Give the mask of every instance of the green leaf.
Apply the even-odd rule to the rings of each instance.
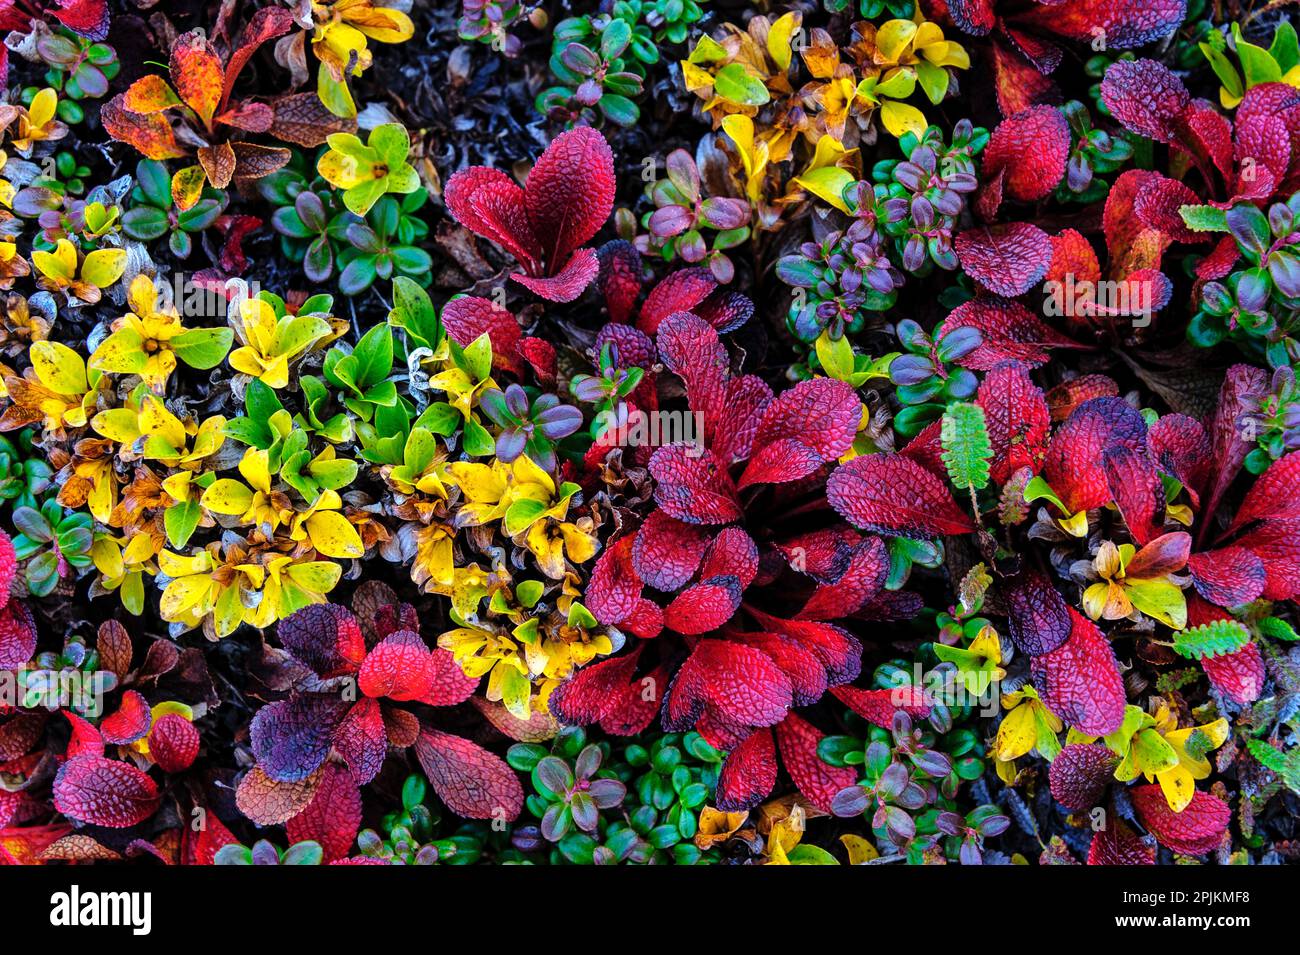
[[[353,350],[352,355],[356,362],[356,369],[353,379],[358,390],[365,391],[386,379],[392,373],[393,359],[393,344],[391,330],[387,325],[381,324],[373,327],[363,336]]]
[[[1173,650],[1184,658],[1195,659],[1211,658],[1237,651],[1250,642],[1250,633],[1243,624],[1235,620],[1221,619],[1196,627],[1177,632],[1174,636]]]
[[[980,489],[988,484],[992,451],[983,410],[978,406],[970,403],[958,402],[949,405],[942,419],[941,430],[942,458],[953,485],[961,489]]]
[[[1292,642],[1300,640],[1300,634],[1286,621],[1280,618],[1270,616],[1257,621],[1256,626],[1260,634],[1271,639]]]
[[[172,547],[180,548],[185,546],[196,528],[202,515],[202,508],[197,499],[187,501],[164,509],[164,524],[168,539]]]
[[[437,313],[426,291],[414,281],[401,275],[393,279],[392,285],[394,305],[388,316],[389,324],[403,329],[416,346],[436,350],[442,339],[442,326]]]
[[[1282,74],[1279,65],[1267,51],[1244,40],[1239,25],[1234,24],[1232,30],[1238,55],[1241,61],[1247,89],[1265,83],[1280,82]]]
[[[1188,229],[1198,232],[1227,232],[1228,228],[1224,210],[1208,205],[1182,205],[1179,210],[1181,216]]]
[[[205,370],[215,367],[225,358],[233,342],[234,331],[229,328],[200,328],[186,331],[172,338],[171,345],[178,358],[191,367],[200,370]]]
[[[753,74],[741,62],[733,62],[723,67],[714,77],[714,90],[719,97],[733,104],[745,106],[761,106],[769,102],[770,95],[762,80]]]

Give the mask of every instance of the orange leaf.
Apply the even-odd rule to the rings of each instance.
[[[199,117],[206,127],[211,128],[213,117],[221,101],[224,79],[224,71],[219,58],[204,35],[199,31],[191,31],[178,37],[171,51],[170,69],[172,78],[181,98]]]
[[[181,100],[163,78],[157,75],[148,75],[137,80],[126,91],[123,104],[126,109],[138,114],[153,114],[181,104]]]
[[[157,160],[176,158],[184,155],[166,118],[160,114],[140,114],[131,111],[124,106],[125,94],[121,94],[102,106],[101,119],[107,132],[116,140],[129,144],[147,158]]]

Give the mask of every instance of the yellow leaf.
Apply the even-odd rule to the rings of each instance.
[[[881,119],[887,130],[897,138],[908,132],[912,132],[919,137],[923,135],[926,127],[926,120],[923,114],[916,108],[904,103],[900,103],[893,100],[884,100],[881,106]]]
[[[306,528],[314,549],[327,556],[342,559],[362,557],[364,553],[364,545],[356,529],[346,517],[337,511],[321,510],[311,515],[305,523]]]
[[[214,513],[238,517],[246,513],[252,505],[254,497],[254,491],[239,481],[227,478],[223,478],[215,481],[203,494],[200,500],[201,506]]]
[[[844,190],[856,182],[855,177],[846,170],[833,165],[811,170],[795,178],[797,184],[843,212],[848,213],[849,209],[843,197]]]
[[[1037,737],[1037,728],[1032,705],[1026,702],[1007,713],[998,731],[995,742],[995,749],[998,759],[1005,762],[1013,760],[1030,752],[1034,747]]]
[[[171,188],[173,200],[179,210],[185,211],[197,204],[206,181],[206,174],[202,166],[196,164],[179,170],[173,176],[171,182]]]
[[[109,248],[92,251],[87,255],[82,265],[82,280],[102,290],[116,283],[121,276],[126,266],[127,254],[124,249]]]
[[[879,52],[886,63],[897,63],[918,31],[917,25],[910,20],[900,19],[893,19],[882,24],[877,31],[876,42]]]
[[[74,350],[58,342],[41,341],[31,345],[30,354],[33,368],[40,382],[47,388],[61,395],[82,396],[89,388],[84,360]]]
[[[850,865],[861,865],[878,858],[879,854],[875,847],[867,840],[861,836],[853,834],[844,834],[839,838],[847,851]]]
[[[801,22],[801,14],[792,11],[785,14],[772,23],[768,32],[766,44],[768,54],[782,72],[788,70],[792,60],[791,41],[795,31],[799,29]]]

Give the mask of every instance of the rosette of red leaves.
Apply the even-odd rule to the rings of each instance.
[[[585,598],[596,619],[655,644],[659,661],[638,678],[645,642],[619,657],[585,668],[551,696],[551,710],[563,723],[598,723],[610,734],[641,732],[660,710],[661,694],[644,690],[669,684],[662,696],[662,723],[670,732],[694,728],[729,755],[720,776],[716,805],[733,809],[753,806],[770,792],[776,780],[778,745],[788,772],[810,801],[825,809],[848,775],[815,757],[820,732],[790,711],[857,677],[862,649],[857,638],[831,620],[847,616],[874,619],[908,616],[920,608],[913,596],[884,591],[888,554],[881,537],[854,529],[881,530],[857,510],[851,487],[829,500],[848,520],[838,520],[827,499],[827,473],[854,440],[862,405],[850,386],[831,379],[805,381],[777,397],[756,375],[731,375],[729,358],[715,328],[695,314],[678,311],[658,326],[658,350],[663,366],[683,380],[689,406],[703,426],[700,444],[677,443],[659,448],[649,462],[658,507],[635,532],[612,542],[596,564]],[[971,525],[941,487],[935,496],[937,532],[971,530]],[[765,609],[746,599],[761,592],[764,603],[783,593],[792,599]]]
[[[465,676],[448,651],[429,648],[420,636],[414,609],[406,604],[382,607],[368,619],[365,632],[355,616],[341,605],[323,604],[304,608],[279,623],[278,632],[283,648],[316,677],[286,699],[263,706],[250,725],[250,740],[257,763],[238,787],[237,805],[258,826],[290,822],[291,836],[319,839],[325,847],[349,847],[360,822],[360,788],[377,776],[390,748],[413,747],[435,790],[452,811],[471,818],[514,817],[522,806],[522,790],[515,776],[500,758],[472,742],[432,728],[407,705],[451,706],[468,700],[478,682]]]
[[[456,172],[447,182],[444,197],[451,216],[474,233],[492,241],[516,258],[524,272],[511,277],[538,295],[553,302],[567,302],[577,298],[596,276],[600,266],[594,250],[581,247],[597,233],[612,212],[615,184],[612,152],[600,132],[581,126],[557,136],[538,159],[522,188],[502,171],[487,167],[470,167]]]

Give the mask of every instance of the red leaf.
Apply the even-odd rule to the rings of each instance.
[[[1200,791],[1194,794],[1191,803],[1179,813],[1171,809],[1159,784],[1136,786],[1131,793],[1132,802],[1143,825],[1154,834],[1160,844],[1175,852],[1187,855],[1201,855],[1211,851],[1219,846],[1230,822],[1231,812],[1227,804],[1212,794]]]
[[[795,714],[791,712],[776,728],[777,741],[783,763],[800,792],[817,809],[828,812],[835,794],[857,782],[857,770],[851,767],[833,767],[818,756],[817,747],[824,734]]]
[[[1148,227],[1157,229],[1179,242],[1197,242],[1209,239],[1210,234],[1194,232],[1187,227],[1179,212],[1181,206],[1198,204],[1201,200],[1185,183],[1156,174],[1149,178],[1138,190],[1134,204],[1135,215]]]
[[[475,233],[496,243],[517,259],[529,275],[542,275],[542,251],[528,221],[524,206],[524,190],[503,171],[485,167],[470,167],[456,172],[448,179],[444,192],[444,199],[448,210],[457,221]]]
[[[966,33],[976,36],[983,36],[989,33],[997,22],[997,15],[994,9],[995,0],[948,0],[947,5],[949,14],[959,29]]]
[[[419,700],[432,690],[434,675],[434,664],[430,650],[417,633],[410,631],[399,631],[384,639],[367,656],[358,675],[358,686],[362,693],[373,698],[387,698],[399,701]]]
[[[631,681],[641,652],[641,646],[637,646],[629,653],[592,664],[577,670],[572,677],[559,685],[548,698],[548,708],[560,722],[570,725],[588,725],[600,721],[609,710],[617,693]]]
[[[739,482],[740,489],[761,483],[784,483],[797,480],[815,472],[823,463],[834,460],[844,454],[851,446],[861,420],[862,406],[852,387],[846,383],[828,378],[818,378],[801,382],[767,404],[753,442],[756,448]]]
[[[1104,452],[1110,447],[1122,447],[1137,451],[1145,451],[1146,423],[1137,411],[1120,398],[1101,398],[1091,400],[1079,406],[1053,436],[1044,467],[1045,478],[1072,514],[1104,505],[1112,499],[1104,464]]]
[[[1193,418],[1178,413],[1161,416],[1150,428],[1147,439],[1151,455],[1157,466],[1162,472],[1178,480],[1188,491],[1194,505],[1199,505],[1200,496],[1212,467],[1211,447],[1209,438],[1200,422]]]
[[[1274,461],[1255,482],[1246,495],[1232,522],[1229,532],[1244,527],[1253,521],[1279,519],[1287,520],[1300,519],[1300,452],[1293,451]]]
[[[855,637],[842,628],[827,623],[783,619],[769,615],[755,609],[746,608],[765,630],[780,634],[792,639],[818,656],[827,671],[828,683],[834,686],[856,679],[861,669],[862,645]]]
[[[4,607],[10,598],[10,587],[17,574],[17,561],[11,538],[5,531],[0,530],[0,607]]]
[[[596,277],[599,270],[599,262],[593,249],[579,249],[573,253],[564,265],[549,276],[532,276],[522,273],[512,273],[511,278],[539,296],[551,302],[564,303],[577,299]]]
[[[554,346],[544,339],[533,336],[521,338],[517,350],[532,370],[537,383],[546,389],[553,389],[556,383],[557,367],[557,358]]]
[[[365,641],[358,623],[352,613],[344,607],[333,604],[313,604],[299,610],[278,623],[278,635],[285,649],[323,678],[327,678],[356,672],[365,658],[366,650]]]
[[[1068,640],[1074,625],[1069,607],[1048,578],[1038,571],[1027,571],[1009,582],[1004,595],[1009,619],[1009,634],[1013,642],[1021,651],[1031,655],[1040,655],[1055,650]]]
[[[692,311],[721,333],[731,332],[743,325],[751,318],[754,312],[754,303],[750,298],[733,290],[719,290],[708,297]]]
[[[1079,405],[1094,398],[1118,396],[1118,384],[1108,376],[1100,374],[1092,374],[1066,380],[1050,389],[1046,394],[1046,398],[1052,421],[1059,422],[1066,420]]]
[[[329,751],[335,728],[347,713],[348,705],[336,696],[316,693],[303,695],[265,705],[255,715],[249,727],[252,750],[259,765],[271,779],[280,782],[293,782],[307,778],[321,765]]]
[[[11,716],[0,718],[0,763],[20,758],[26,755],[40,738],[48,717],[47,712],[41,710],[15,711]]]
[[[124,693],[117,711],[103,720],[100,725],[100,732],[106,742],[121,745],[130,744],[144,737],[149,731],[152,720],[151,709],[146,699],[137,691],[129,690]]]
[[[480,819],[500,818],[509,821],[517,817],[523,805],[524,794],[517,776],[501,758],[469,740],[430,728],[424,728],[416,742],[415,749],[417,759],[438,796],[451,810],[462,817]]]
[[[858,457],[837,468],[827,481],[827,498],[838,513],[857,527],[881,533],[922,539],[972,532],[975,528],[970,519],[956,503],[942,481],[917,463],[898,454],[878,453]]]
[[[634,535],[626,535],[608,546],[596,562],[586,588],[585,599],[586,606],[599,621],[607,625],[616,625],[627,619],[636,608],[641,598],[642,582],[635,571],[633,561]]]
[[[429,670],[431,677],[429,690],[420,697],[420,702],[435,706],[453,706],[468,700],[477,688],[479,679],[465,674],[450,651],[436,648],[431,651]]]
[[[22,600],[10,600],[0,608],[0,669],[18,669],[30,660],[36,648],[37,634],[34,621],[30,610]]]
[[[1270,384],[1268,375],[1260,368],[1239,364],[1230,367],[1227,371],[1214,417],[1209,428],[1211,444],[1211,461],[1214,477],[1202,510],[1206,514],[1215,514],[1219,501],[1245,461],[1246,456],[1256,445],[1253,422],[1259,410],[1260,403],[1269,390]],[[1212,525],[1207,519],[1202,528],[1201,535]]]
[[[1099,35],[1104,36],[1107,48],[1123,50],[1145,45],[1169,35],[1179,27],[1185,17],[1186,5],[1182,0],[1071,0],[1067,3],[1043,3],[1015,16],[1016,23],[1027,25],[1080,42],[1092,42]]]
[[[338,763],[330,762],[322,768],[320,784],[310,803],[287,823],[286,832],[290,843],[312,840],[320,844],[327,862],[346,857],[351,850],[362,821],[362,803],[359,788],[348,768]]]
[[[676,444],[659,448],[651,458],[649,469],[656,482],[654,497],[660,507],[672,517],[694,524],[725,524],[739,519],[742,515],[735,486],[725,468],[709,450],[686,444]]]
[[[162,771],[169,774],[182,772],[190,767],[198,756],[200,745],[200,736],[191,722],[178,714],[173,713],[162,716],[149,732],[149,753]]]
[[[982,382],[975,401],[983,409],[993,453],[990,474],[993,481],[1000,484],[1022,467],[1029,467],[1035,474],[1041,469],[1047,450],[1050,434],[1050,415],[1044,394],[1032,381],[1025,366],[1018,362],[1003,362],[993,367]]]
[[[1044,277],[1052,259],[1052,244],[1048,234],[1033,224],[1019,222],[977,228],[958,234],[953,244],[962,268],[973,278],[998,296],[1015,297],[1028,291]]]
[[[660,324],[671,315],[681,312],[692,312],[719,287],[709,268],[701,267],[678,269],[664,277],[648,294],[642,306],[637,324],[641,331],[649,335],[654,335],[658,332]]]
[[[736,577],[728,575],[715,577],[689,587],[678,595],[664,610],[664,626],[679,633],[697,635],[715,630],[731,619],[740,604],[742,588]]]
[[[1113,651],[1102,632],[1088,619],[1070,608],[1073,627],[1069,638],[1056,649],[1033,658],[1031,662],[1032,677],[1044,704],[1064,721],[1086,735],[1103,736],[1115,731],[1122,723],[1126,698],[1124,686]]]
[[[765,411],[773,399],[772,391],[765,381],[754,375],[747,375],[727,381],[723,405],[724,413],[712,431],[710,446],[720,461],[727,465],[750,458],[758,430]]]
[[[1260,697],[1265,678],[1265,668],[1258,645],[1252,641],[1234,652],[1211,657],[1202,657],[1200,662],[1209,680],[1217,690],[1240,705],[1248,705]]]
[[[656,350],[654,342],[644,333],[632,326],[617,324],[611,322],[602,327],[593,346],[597,357],[602,354],[606,345],[610,345],[617,367],[625,369],[635,367],[649,370],[656,360]]]
[[[86,720],[72,711],[67,709],[60,710],[70,724],[72,731],[66,752],[68,759],[84,755],[103,756],[105,751],[105,743],[98,729]]]
[[[602,227],[612,211],[615,189],[615,180],[612,153],[602,134],[588,127],[579,127],[560,134],[550,143],[529,174],[524,190],[524,205],[529,223],[546,257],[551,274],[567,262],[573,252],[593,237]]]
[[[721,576],[734,576],[738,581],[742,590],[750,585],[756,576],[759,560],[757,546],[745,531],[738,527],[729,527],[722,530],[708,546],[700,568],[699,579],[704,581]]]
[[[381,704],[375,699],[364,697],[352,707],[334,730],[332,740],[334,748],[346,761],[353,775],[359,784],[363,785],[373,780],[380,771],[388,751],[388,735]]]
[[[782,634],[761,632],[747,633],[728,633],[728,639],[757,649],[769,656],[786,675],[791,682],[793,705],[798,706],[812,705],[822,698],[827,689],[827,672],[817,654],[797,641]]]
[[[488,334],[492,346],[493,366],[518,375],[522,370],[517,344],[522,336],[519,324],[510,312],[489,299],[471,296],[465,296],[449,301],[444,308],[442,319],[448,335],[461,347],[467,347],[484,334]]]
[[[1049,772],[1050,787],[1053,798],[1070,811],[1086,811],[1099,803],[1112,779],[1118,759],[1106,746],[1097,744],[1071,744],[1064,747],[1050,765]]]
[[[738,812],[752,808],[769,795],[775,785],[777,773],[776,751],[771,729],[763,728],[753,732],[728,754],[719,773],[715,801],[717,809],[726,812]]]
[[[1227,608],[1242,606],[1260,597],[1264,590],[1267,577],[1264,563],[1256,554],[1240,546],[1233,546],[1194,554],[1188,558],[1187,567],[1197,592],[1209,602]]]
[[[1135,544],[1140,548],[1163,533],[1166,498],[1163,483],[1146,451],[1120,445],[1103,450],[1103,466],[1111,496],[1119,510]]]
[[[890,689],[865,689],[849,686],[839,686],[831,690],[832,695],[856,714],[874,725],[886,728],[892,727],[895,713],[901,710],[915,717],[925,717],[929,715],[931,707],[920,686],[902,686]]]
[[[1155,853],[1153,847],[1147,845],[1126,825],[1118,820],[1111,820],[1108,825],[1095,834],[1089,848],[1087,865],[1127,866],[1155,864]]]
[[[57,0],[58,9],[50,10],[54,17],[69,29],[90,40],[101,41],[107,38],[110,25],[110,14],[106,0]]]
[[[667,687],[669,680],[669,670],[662,664],[644,677],[632,680],[617,689],[599,722],[601,729],[608,734],[618,736],[630,736],[645,732],[658,712],[660,705],[660,687]]]
[[[696,525],[679,521],[661,510],[653,511],[636,534],[631,554],[632,567],[643,582],[661,591],[675,592],[691,580],[710,543],[710,532]]]
[[[995,296],[981,296],[964,303],[950,313],[943,326],[947,332],[962,327],[973,327],[981,332],[982,343],[958,362],[963,366],[978,371],[987,371],[1004,361],[1015,360],[1034,368],[1046,362],[1051,348],[1083,348],[1080,344],[1057,332],[1017,302]]]
[[[1133,61],[1118,60],[1108,67],[1101,84],[1102,99],[1114,118],[1130,130],[1144,137],[1168,144],[1174,142],[1177,135],[1178,120],[1192,101],[1181,80],[1160,63],[1147,59]]]
[[[640,254],[631,242],[621,239],[608,241],[596,251],[601,264],[596,285],[604,298],[611,323],[622,324],[630,321],[642,286],[642,266]]]
[[[884,586],[889,571],[889,556],[883,540],[870,536],[854,548],[842,573],[832,582],[820,584],[797,616],[801,619],[821,620],[838,618],[855,613],[868,603]]]
[[[686,312],[677,312],[665,319],[660,328],[657,339],[661,360],[667,369],[682,379],[685,385],[688,404],[692,412],[704,415],[706,441],[710,437],[722,414],[728,391],[728,355],[718,338],[718,332],[696,316]]]
[[[752,726],[771,726],[783,719],[792,704],[792,689],[788,678],[767,655],[753,648],[718,639],[705,639],[700,641],[679,670],[667,694],[664,723],[669,731],[684,731],[690,728],[700,716],[706,703],[725,718],[736,723]]]
[[[997,103],[1003,116],[1013,115],[1035,105],[1044,104],[1059,104],[1062,100],[1061,90],[1050,78],[1042,74],[1007,44],[996,38],[991,43]]]
[[[986,178],[1005,170],[1004,191],[1009,198],[1022,201],[1035,201],[1050,195],[1064,175],[1072,144],[1069,126],[1061,112],[1052,106],[1034,106],[1003,121],[996,127],[983,154],[983,170]]]
[[[53,802],[56,810],[74,821],[113,828],[126,828],[139,824],[154,814],[161,801],[156,785],[148,775],[130,764],[97,756],[85,755],[69,759],[58,772],[53,785]]]
[[[182,831],[182,862],[186,865],[198,865],[207,866],[214,865],[216,853],[226,845],[239,843],[238,839],[211,809],[205,809],[206,814],[205,825],[195,834],[188,825]]]
[[[1237,545],[1248,549],[1265,563],[1266,582],[1262,597],[1271,600],[1291,599],[1300,594],[1300,520],[1286,521],[1268,521],[1238,540]]]

